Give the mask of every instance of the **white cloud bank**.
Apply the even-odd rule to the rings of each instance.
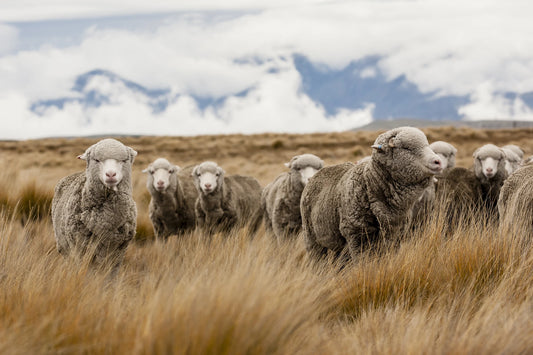
[[[439,95],[469,95],[473,101],[459,110],[467,118],[533,118],[530,110],[521,100],[507,101],[500,93],[509,92],[525,93],[533,91],[533,23],[530,18],[533,11],[533,3],[528,0],[473,0],[466,2],[430,0],[426,1],[296,1],[258,2],[252,7],[240,1],[171,2],[161,1],[147,3],[139,1],[129,2],[129,12],[190,10],[193,2],[196,9],[253,9],[257,11],[229,16],[191,13],[173,15],[154,28],[141,30],[134,28],[105,28],[96,23],[84,32],[82,42],[62,48],[44,44],[35,50],[16,51],[17,31],[15,27],[0,24],[0,138],[22,138],[49,135],[79,135],[105,133],[191,134],[270,131],[303,132],[346,129],[366,123],[372,118],[372,106],[352,111],[342,111],[332,117],[301,92],[301,79],[289,59],[293,53],[303,54],[312,61],[330,68],[340,69],[352,61],[369,56],[381,56],[378,69],[392,79],[403,74],[423,92]],[[51,108],[39,116],[28,109],[35,101],[80,95],[71,89],[77,76],[96,68],[106,69],[149,88],[167,88],[181,97],[163,112],[155,114],[142,99],[118,87],[110,87],[114,102],[97,108],[88,108],[75,103],[67,104],[63,109]],[[53,18],[66,18],[123,13],[123,8],[114,0],[69,2],[62,0],[39,2],[18,0],[2,2],[1,19],[14,21]],[[191,96],[215,98],[230,96],[221,107],[199,110]],[[372,75],[374,68],[368,68],[364,75]],[[246,96],[236,94],[248,89]],[[41,9],[39,4],[46,4],[48,9]]]
[[[86,86],[86,90],[96,90],[109,98],[109,103],[96,107],[87,108],[78,102],[66,103],[61,110],[54,106],[36,110],[39,114],[28,110],[29,103],[25,97],[13,93],[0,100],[0,107],[18,118],[4,128],[2,132],[3,138],[23,139],[56,136],[71,136],[105,134],[190,135],[207,134],[279,132],[303,133],[325,131],[341,131],[371,122],[373,105],[369,105],[363,109],[353,111],[341,110],[337,115],[328,116],[322,107],[300,92],[301,80],[299,74],[293,66],[285,65],[285,69],[264,76],[257,86],[244,96],[230,96],[222,105],[201,110],[190,96],[180,96],[163,111],[159,113],[153,113],[147,97],[130,89],[121,82],[110,81],[106,76],[94,76]]]

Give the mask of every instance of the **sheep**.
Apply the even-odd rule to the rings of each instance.
[[[300,199],[303,189],[311,177],[324,166],[324,162],[318,157],[312,154],[295,155],[289,162],[285,164],[290,170],[280,175],[271,183],[264,188],[261,198],[261,208],[266,229],[273,232],[276,237],[280,240],[284,237],[298,233],[301,228]]]
[[[443,173],[447,168],[453,168],[455,165],[455,159],[457,150],[454,146],[449,143],[442,141],[437,141],[430,144],[430,148],[440,157],[442,166]]]
[[[435,203],[435,184],[437,180],[433,179],[431,184],[426,189],[418,201],[416,201],[412,209],[411,216],[413,226],[418,226],[428,219],[427,217],[431,214]],[[455,160],[457,149],[449,143],[442,141],[437,141],[430,144],[430,148],[438,155],[441,161],[442,171],[439,175],[440,176],[445,172],[454,167],[455,167]]]
[[[198,227],[209,233],[220,231],[227,231],[233,228],[243,226],[249,222],[252,227],[252,231],[256,229],[261,217],[259,212],[260,208],[262,188],[256,179],[252,177],[239,175],[225,176],[225,171],[215,163],[210,161],[206,161],[194,167],[192,173],[194,184],[198,192],[198,197],[195,204],[195,209]]]
[[[86,171],[73,174],[61,179],[56,186],[52,204],[52,219],[57,249],[62,255],[68,255],[75,250],[84,253],[90,246],[94,247],[94,255],[91,261],[93,265],[101,265],[106,261],[110,259],[115,270],[121,263],[126,247],[135,235],[137,211],[132,195],[131,171],[133,161],[138,152],[114,139],[104,139],[89,147],[78,159],[86,160]]]
[[[483,204],[489,215],[495,214],[500,191],[501,187],[508,176],[508,172],[505,168],[505,154],[502,149],[492,144],[487,144],[477,149],[473,154],[474,162],[474,172],[481,184],[482,192],[482,198]]]
[[[482,203],[482,190],[481,183],[472,170],[461,167],[454,167],[445,171],[442,175],[438,176],[435,186],[435,206],[437,206],[437,214],[441,213],[445,219],[448,232],[452,232],[463,220],[467,222],[476,217],[474,212],[479,211],[479,208]]]
[[[510,175],[520,167],[522,160],[520,156],[514,149],[510,148],[512,146],[505,146],[501,148],[504,153],[505,157],[505,170],[507,171],[508,175]]]
[[[152,222],[156,238],[165,240],[171,235],[180,235],[195,228],[196,222],[194,207],[198,194],[191,177],[191,173],[192,169],[186,169],[185,173],[177,166],[172,164],[166,159],[162,158],[158,158],[145,169],[144,168],[143,173],[147,173],[147,188],[151,196],[151,200],[149,206],[149,215]]]
[[[434,175],[441,172],[441,160],[430,148],[426,136],[419,129],[411,127],[400,127],[386,132],[378,136],[374,144],[371,161],[354,164],[349,162],[323,168],[311,179],[304,189],[301,200],[302,222],[307,251],[311,255],[319,258],[330,250],[340,256],[347,249],[352,259],[369,244],[377,242],[380,236],[389,237],[403,227],[408,218],[409,210],[432,180]]]
[[[526,165],[519,169],[505,181],[501,189],[498,204],[498,210],[500,221],[500,227],[503,227],[505,232],[509,232],[509,228],[528,233],[525,235],[530,235],[533,230],[533,165]]]
[[[519,146],[512,144],[508,145],[506,145],[501,148],[505,149],[509,149],[519,156],[520,160],[523,160],[524,156],[524,152]]]

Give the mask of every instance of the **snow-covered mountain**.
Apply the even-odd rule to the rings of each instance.
[[[301,86],[300,91],[325,110],[331,117],[341,110],[361,110],[369,105],[373,105],[373,116],[374,120],[402,118],[408,118],[434,120],[461,120],[460,108],[468,104],[472,99],[467,96],[444,96],[437,93],[423,93],[403,75],[389,80],[379,69],[379,57],[370,57],[352,62],[347,66],[339,70],[324,67],[314,64],[303,55],[294,55],[292,61],[301,78]],[[36,113],[42,112],[51,107],[62,109],[67,103],[76,103],[86,108],[95,108],[105,105],[111,105],[126,94],[151,108],[152,112],[156,114],[164,111],[181,96],[177,93],[173,93],[168,87],[150,89],[107,70],[96,69],[77,76],[71,91],[70,96],[32,102],[32,111]],[[193,98],[199,110],[220,108],[230,96],[210,97],[188,95]],[[533,92],[522,94],[507,92],[500,95],[510,102],[519,100],[530,109],[533,107]],[[230,97],[245,97],[253,87],[235,94]]]

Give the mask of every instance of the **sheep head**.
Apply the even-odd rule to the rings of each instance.
[[[212,193],[217,190],[217,188],[223,184],[225,171],[219,166],[216,163],[207,161],[209,162],[204,162],[196,166],[193,170],[191,175],[192,175],[194,183],[198,191],[206,195]]]
[[[438,155],[441,160],[442,169],[451,168],[455,167],[455,161],[457,150],[454,146],[446,142],[442,141],[437,141],[430,144],[430,148]]]
[[[119,184],[124,180],[131,181],[131,167],[137,152],[131,148],[114,139],[104,139],[89,147],[83,154],[77,157],[87,162],[87,178],[92,181],[99,181],[107,188],[117,191]]]
[[[502,149],[492,144],[487,144],[477,149],[473,154],[474,162],[474,169],[475,173],[478,178],[482,178],[483,177],[489,180],[495,177],[496,175],[501,174],[507,175],[507,171],[505,169],[505,154]]]
[[[372,160],[385,167],[394,179],[406,183],[415,183],[435,174],[439,174],[442,170],[442,165],[441,160],[438,155],[433,152],[430,147],[426,135],[420,130],[413,127],[402,127],[390,130],[378,136],[373,145]]]
[[[308,183],[309,179],[315,175],[324,165],[324,162],[318,157],[312,154],[304,154],[295,156],[287,163],[284,165],[291,170],[291,174],[294,174],[304,186]]]
[[[177,173],[180,169],[179,166],[171,164],[167,159],[162,158],[158,158],[145,169],[141,172],[148,174],[147,185],[148,189],[151,190],[152,186],[155,191],[162,192],[166,191],[170,186],[176,186],[177,182]]]

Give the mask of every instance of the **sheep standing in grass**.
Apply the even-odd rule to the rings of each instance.
[[[475,218],[476,212],[478,212],[482,203],[482,189],[481,184],[473,171],[462,167],[454,167],[445,171],[438,179],[436,184],[435,205],[441,208],[440,213],[445,217],[448,232],[452,231],[462,222],[469,222],[471,218]]]
[[[441,172],[441,162],[438,156],[430,149],[426,136],[418,129],[410,127],[401,127],[386,132],[378,136],[373,147],[372,160],[358,164],[346,163],[323,168],[310,181],[304,189],[301,200],[302,220],[307,249],[312,255],[321,256],[329,249],[339,254],[347,247],[353,259],[359,252],[369,244],[379,241],[381,235],[389,238],[406,223],[411,208],[431,182],[434,175]]]
[[[253,228],[257,227],[258,221],[253,219],[260,219],[259,211],[261,200],[261,187],[256,179],[251,177],[238,175],[226,176],[224,170],[214,162],[205,162],[195,167],[192,172],[193,180],[198,192],[198,197],[195,206],[196,215],[198,226],[209,232],[222,231],[230,230],[231,228],[243,226],[249,223]]]
[[[505,181],[500,193],[498,204],[498,209],[500,221],[500,225],[505,228],[509,228],[521,230],[530,234],[533,232],[533,165],[527,165],[519,169]]]
[[[435,188],[436,178],[431,183],[425,190],[419,200],[415,202],[411,214],[413,225],[416,226],[421,224],[428,220],[428,216],[432,213],[435,202]],[[437,141],[430,144],[430,148],[438,155],[441,161],[442,172],[437,176],[440,176],[447,171],[455,166],[457,149],[449,143],[442,141]]]
[[[119,265],[121,261],[126,248],[136,233],[136,206],[132,196],[131,170],[133,162],[137,152],[114,139],[104,139],[88,148],[79,158],[87,161],[85,172],[75,173],[60,180],[57,185],[52,203],[52,220],[58,251],[62,254],[70,254],[74,249],[82,252],[92,245],[95,249],[93,262],[98,265],[111,258],[115,267]]]
[[[263,219],[266,229],[272,231],[279,240],[286,236],[298,233],[301,228],[300,200],[303,189],[311,177],[324,166],[323,160],[312,154],[304,154],[293,157],[286,165],[290,170],[280,175],[271,183],[264,188],[261,199],[261,206],[263,213]]]
[[[506,157],[502,149],[492,144],[486,144],[475,151],[473,155],[474,161],[474,172],[481,184],[482,192],[482,198],[484,205],[489,213],[492,214],[496,211],[500,190],[505,180],[508,176],[508,172],[505,168]]]
[[[149,207],[149,215],[153,225],[156,238],[166,239],[171,235],[179,235],[195,228],[196,220],[194,206],[198,194],[191,177],[191,171],[189,170],[184,174],[179,174],[183,171],[177,166],[172,164],[167,160],[163,158],[158,158],[146,168],[143,172],[148,174],[147,183],[147,188],[151,195],[151,199]]]

